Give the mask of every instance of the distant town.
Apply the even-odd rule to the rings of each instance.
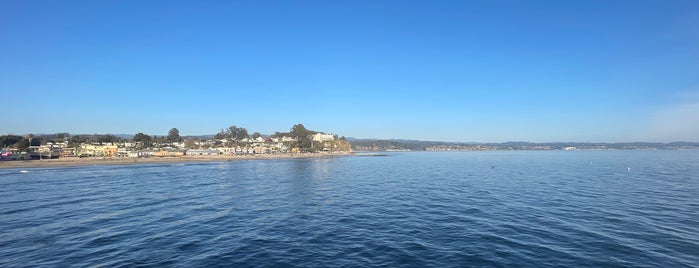
[[[424,141],[410,140],[387,140],[365,139],[350,139],[352,149],[356,151],[504,151],[527,150],[564,150],[568,151],[579,150],[688,150],[699,149],[699,142],[680,142],[662,143],[640,142],[618,143],[596,143],[574,142],[560,142],[542,143],[520,142],[486,143],[469,143],[447,142]]]
[[[212,136],[180,136],[178,128],[171,128],[167,136],[153,136],[142,133],[137,133],[130,137],[119,136],[111,134],[73,135],[65,133],[34,135],[8,135],[0,136],[0,160],[34,160],[75,157],[80,158],[128,158],[167,157],[225,155],[293,154],[347,152],[351,151],[350,145],[345,138],[332,134],[309,130],[305,128],[303,124],[298,124],[293,126],[289,132],[279,132],[269,135],[263,135],[257,132],[249,134],[246,128],[238,127],[234,125],[224,129]]]
[[[129,158],[242,155],[303,154],[366,151],[474,151],[551,150],[690,150],[699,149],[699,142],[652,143],[648,142],[614,143],[589,143],[569,142],[547,143],[514,142],[494,143],[466,143],[402,140],[357,139],[306,129],[303,124],[296,124],[287,132],[278,132],[268,135],[264,135],[257,132],[250,134],[247,129],[233,125],[223,129],[215,135],[191,136],[180,136],[178,128],[172,128],[166,136],[149,135],[142,133],[131,135],[95,134],[89,135],[82,134],[74,135],[67,133],[45,134],[8,135],[0,136],[0,160],[30,160],[64,158]]]

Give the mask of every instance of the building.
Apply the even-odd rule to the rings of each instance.
[[[219,150],[222,154],[227,155],[232,155],[236,153],[236,148],[234,147],[220,147],[216,149]]]
[[[215,149],[190,149],[185,152],[186,155],[216,155],[220,154],[220,151]]]
[[[294,142],[297,140],[293,137],[283,136],[281,138],[281,142]]]
[[[70,148],[66,147],[61,149],[60,157],[72,157],[76,156],[75,153],[75,148]]]
[[[103,157],[113,157],[118,151],[117,145],[82,145],[78,147],[77,146],[75,155],[81,157],[88,157],[92,156]]]
[[[184,152],[176,150],[162,150],[160,151],[154,152],[153,156],[158,157],[180,157],[184,155]]]
[[[335,135],[331,134],[320,133],[316,133],[316,134],[312,136],[312,140],[315,141],[320,142],[327,141],[331,141],[335,140]]]

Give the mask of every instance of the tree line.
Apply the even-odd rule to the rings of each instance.
[[[292,146],[307,150],[312,149],[312,135],[313,135],[319,132],[307,129],[303,124],[299,123],[300,124],[293,125],[289,132],[276,132],[269,137],[273,138],[290,137],[295,139],[295,142],[292,142]],[[214,136],[215,139],[220,140],[225,139],[233,141],[238,141],[250,138],[256,139],[263,136],[258,132],[254,132],[251,136],[246,128],[235,126],[237,125],[232,125],[227,128],[221,129],[221,131]]]
[[[72,135],[68,133],[45,134],[39,135],[29,134],[25,136],[15,135],[6,135],[0,136],[0,148],[11,148],[23,151],[27,150],[29,146],[38,146],[47,144],[48,142],[59,143],[68,142],[68,147],[75,147],[85,143],[96,144],[112,144],[122,142],[130,142],[141,143],[147,147],[151,146],[155,142],[178,142],[182,140],[177,129],[172,127],[167,136],[158,137],[157,135],[150,136],[140,132],[135,134],[131,139],[119,137],[112,134],[94,134],[88,135],[84,134]]]
[[[134,142],[138,148],[148,148],[152,146],[156,143],[168,143],[185,141],[189,145],[193,145],[192,139],[184,139],[177,128],[171,128],[168,132],[167,136],[150,135],[139,132],[135,134],[129,139],[110,134],[74,135],[65,132],[52,134],[35,135],[29,134],[25,136],[15,135],[8,135],[0,136],[0,148],[11,148],[24,151],[30,146],[38,146],[46,144],[49,142],[58,143],[68,142],[68,147],[75,147],[85,143],[96,144],[111,144],[123,142]],[[306,150],[313,150],[312,135],[320,132],[307,129],[303,124],[299,124],[293,125],[289,132],[276,132],[269,137],[273,138],[290,137],[296,140],[289,145]],[[231,125],[214,135],[214,139],[219,140],[241,141],[250,138],[256,139],[263,136],[258,132],[254,132],[251,136],[246,128]]]

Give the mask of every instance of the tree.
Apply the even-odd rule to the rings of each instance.
[[[112,134],[108,134],[102,135],[98,134],[94,134],[92,137],[92,141],[95,142],[102,144],[105,143],[114,143],[118,141],[120,139],[119,138]]]
[[[56,133],[55,135],[55,139],[63,141],[64,140],[68,140],[66,139],[70,138],[70,134],[66,132],[62,132],[64,133]]]
[[[243,128],[239,128],[234,125],[228,128],[230,134],[232,139],[238,140],[245,139],[249,138],[250,136],[248,133],[247,129]]]
[[[245,139],[250,137],[246,128],[240,128],[234,125],[233,125],[226,128],[228,129],[223,129],[213,137],[216,139],[223,139],[240,140]]]
[[[256,139],[262,136],[259,132],[255,132],[254,134],[253,132],[252,138],[255,139]]]
[[[133,138],[133,141],[136,143],[141,143],[141,148],[146,148],[151,146],[151,141],[152,141],[151,137],[143,133],[142,133],[138,132],[140,133],[135,134]]]
[[[303,124],[298,124],[293,126],[290,132],[291,136],[295,138],[297,141],[297,146],[300,148],[306,149],[310,149],[312,144],[311,139],[311,135],[315,134],[316,133],[305,128]]]
[[[161,136],[153,135],[151,138],[151,143],[160,143],[158,144],[165,143],[167,141],[167,137],[165,136]]]
[[[22,151],[26,151],[28,148],[30,144],[28,140],[29,139],[23,138],[17,142],[14,146],[19,150]]]
[[[167,140],[170,142],[178,142],[181,140],[180,137],[179,130],[176,128],[171,128],[168,133]]]
[[[10,147],[11,146],[16,144],[23,139],[23,137],[15,135],[5,135],[0,137],[0,148]]]
[[[189,148],[190,149],[195,148],[196,144],[194,140],[190,138],[186,139],[185,140],[185,148]]]
[[[304,125],[302,124],[296,124],[291,128],[290,133],[292,136],[293,137],[298,139],[302,137],[308,136],[310,135],[310,131],[306,129]]]
[[[81,135],[75,135],[70,137],[69,144],[70,147],[74,147],[89,141],[89,136]]]
[[[29,145],[27,146],[32,146],[32,140],[34,139],[34,135],[32,134],[28,134],[27,139],[28,139],[28,143]]]

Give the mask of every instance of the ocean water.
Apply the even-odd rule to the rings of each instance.
[[[19,169],[0,169],[0,267],[215,267],[282,266],[325,267],[350,266],[435,267],[699,267],[699,151],[548,151],[531,152],[396,153],[381,157],[342,157],[319,159],[260,160],[213,163],[79,167],[30,169],[24,173]]]

